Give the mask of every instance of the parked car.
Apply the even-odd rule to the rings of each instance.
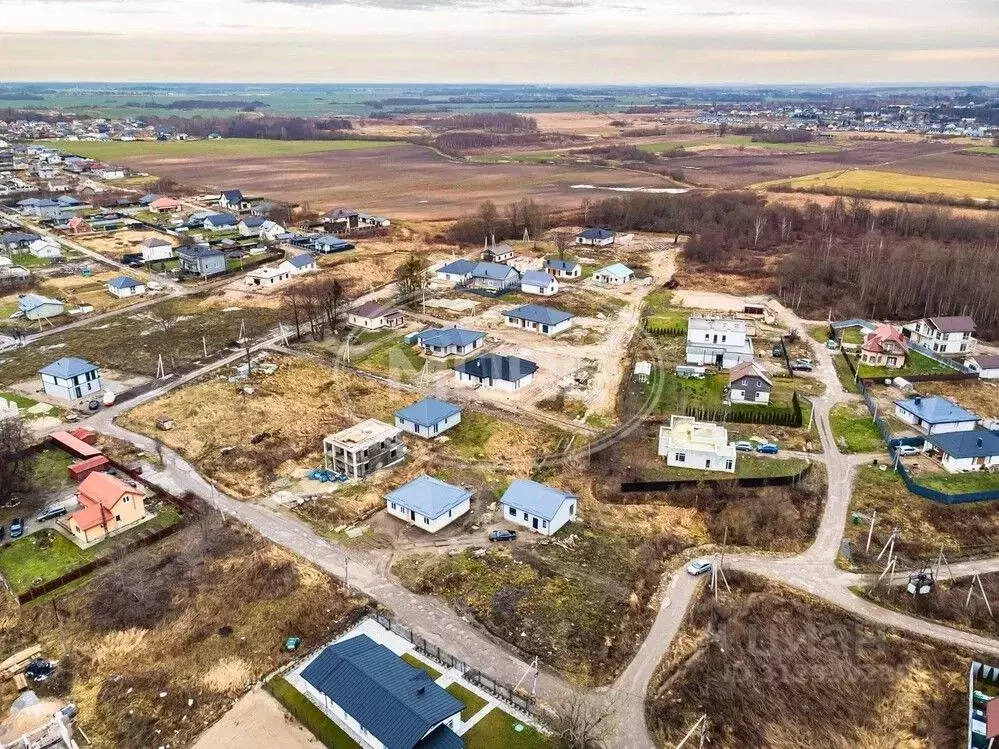
[[[772,348],[772,357],[780,357],[784,356],[784,346],[780,343],[776,343]]]
[[[517,532],[514,530],[506,530],[502,529],[493,531],[489,534],[489,539],[491,542],[510,541],[517,539]]]
[[[917,447],[909,445],[899,445],[896,449],[897,454],[902,457],[909,457],[919,455],[920,451]]]
[[[760,443],[756,448],[757,453],[771,454],[777,454],[779,451],[779,446],[774,443]]]
[[[813,370],[813,365],[810,360],[802,359],[797,359],[792,362],[791,367],[792,371],[804,371],[809,372]]]
[[[23,534],[24,527],[23,526],[23,519],[19,517],[12,519],[10,527],[10,538],[15,539],[20,538]]]
[[[753,452],[753,446],[751,442],[743,440],[744,441],[738,441],[734,443],[735,451],[746,452]]]
[[[695,559],[686,566],[686,571],[693,576],[697,576],[709,572],[712,568],[712,564],[710,560],[706,559]]]
[[[40,513],[36,517],[37,522],[43,522],[67,515],[67,509],[65,505],[52,505],[44,507]]]

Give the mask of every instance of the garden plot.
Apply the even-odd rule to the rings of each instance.
[[[107,257],[120,261],[125,254],[141,252],[141,244],[144,240],[152,238],[163,240],[175,245],[175,241],[163,233],[150,229],[127,229],[109,233],[75,239],[79,243]]]

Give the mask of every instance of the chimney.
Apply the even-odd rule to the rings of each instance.
[[[417,693],[421,695],[425,694],[425,686],[420,686],[417,691]]]
[[[914,398],[914,402],[917,406],[918,405],[921,403],[921,396],[917,396]]]
[[[977,440],[977,445],[980,449],[983,445],[983,440],[980,436]]]

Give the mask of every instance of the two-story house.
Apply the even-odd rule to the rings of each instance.
[[[328,468],[353,478],[360,479],[377,470],[401,462],[405,457],[407,449],[402,437],[403,429],[374,419],[368,419],[325,438],[323,443],[325,460]]]
[[[977,341],[974,335],[976,327],[974,320],[968,316],[942,316],[921,319],[903,326],[903,332],[907,334],[911,341],[945,357],[964,358],[975,353]]]
[[[740,319],[723,317],[691,316],[688,321],[688,328],[686,350],[686,362],[695,365],[712,365],[724,369],[729,369],[743,362],[754,360],[752,340],[748,334],[746,321]]]

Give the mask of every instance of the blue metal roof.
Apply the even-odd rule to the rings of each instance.
[[[247,226],[252,228],[259,227],[265,223],[268,219],[262,216],[251,216],[246,217],[242,219],[242,223]]]
[[[977,421],[979,417],[948,399],[938,396],[918,397],[894,401],[897,406],[914,415],[922,421],[928,424],[939,424],[972,421]]]
[[[464,740],[455,733],[446,725],[440,726],[418,743],[414,749],[464,749],[465,745]]]
[[[314,256],[302,254],[303,255],[296,255],[286,259],[288,262],[297,268],[301,268],[316,263]]]
[[[409,664],[386,647],[363,634],[326,647],[302,672],[302,678],[333,701],[389,749],[413,749],[434,726],[460,712],[464,706],[462,702],[435,683],[426,672]]]
[[[516,382],[532,374],[538,370],[538,366],[533,362],[513,356],[503,356],[490,353],[471,360],[454,367],[455,370],[479,379],[496,379],[512,382]]]
[[[194,259],[215,257],[220,256],[224,256],[223,252],[213,249],[209,246],[205,245],[196,245],[194,246],[182,247],[178,248],[178,254],[186,258]]]
[[[117,289],[132,288],[144,285],[137,281],[129,277],[121,275],[123,276],[118,276],[108,281],[108,285]]]
[[[83,359],[76,357],[64,357],[46,366],[39,370],[39,374],[50,375],[62,379],[69,379],[98,369],[97,365],[91,363]]]
[[[999,456],[999,434],[983,429],[974,429],[976,430],[953,432],[927,436],[925,440],[943,452],[954,458],[969,458]]]
[[[460,347],[468,346],[485,337],[485,333],[458,328],[451,328],[437,329],[431,328],[416,334],[416,340],[426,346],[448,347],[452,345]]]
[[[519,479],[513,482],[503,495],[501,499],[501,504],[509,506],[547,520],[551,522],[565,501],[578,499],[575,495],[554,488],[531,480]]]
[[[426,427],[436,424],[462,411],[461,406],[431,397],[427,397],[407,407],[395,412],[395,416]]]
[[[345,246],[351,243],[334,235],[322,235],[312,240],[317,244],[321,244],[331,246]]]
[[[64,306],[63,302],[36,294],[24,294],[19,300],[19,308],[23,311],[27,311],[49,304],[54,304]]]
[[[545,267],[568,272],[580,267],[579,262],[557,259],[547,259]]]
[[[238,224],[238,218],[232,214],[218,213],[205,217],[204,221],[210,223],[215,226],[225,226]]]
[[[224,197],[230,203],[235,203],[242,202],[244,198],[240,190],[236,189],[222,191],[220,197]]]
[[[614,277],[626,278],[635,275],[633,271],[625,265],[621,263],[616,263],[601,269],[596,272],[598,274],[616,276]]]
[[[459,259],[445,265],[440,268],[438,272],[457,275],[470,275],[478,263],[465,259]]]
[[[471,492],[461,487],[451,485],[427,475],[422,475],[388,493],[385,498],[434,521],[461,504],[471,496]]]
[[[40,239],[39,235],[27,232],[17,231],[11,231],[0,234],[0,245],[12,244],[29,242],[29,243]]]
[[[528,304],[511,310],[506,312],[505,316],[553,326],[561,323],[574,317],[574,315],[565,311],[533,304]]]
[[[615,236],[615,232],[600,228],[590,228],[581,232],[576,236],[591,239],[603,239],[610,238]]]
[[[512,273],[516,275],[517,271],[509,266],[497,263],[487,262],[480,262],[475,264],[472,274],[472,277],[493,280],[506,280]]]
[[[547,287],[554,281],[553,277],[547,273],[542,271],[532,271],[534,270],[523,273],[521,280],[522,284],[531,285],[541,287]]]

